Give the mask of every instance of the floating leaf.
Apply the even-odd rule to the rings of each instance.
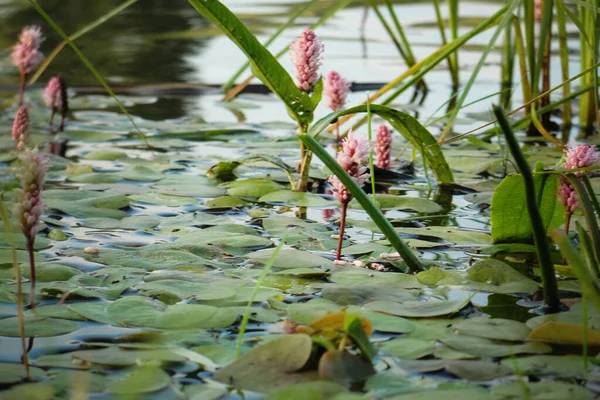
[[[382,210],[411,210],[422,213],[434,213],[442,211],[442,207],[433,201],[426,198],[410,197],[387,194],[376,194],[376,200]],[[359,209],[363,209],[355,199],[350,202],[350,208]]]
[[[312,347],[312,341],[309,335],[295,334],[284,336],[266,343],[255,348],[231,364],[218,371],[213,378],[218,381],[229,384],[233,384],[236,388],[264,392],[276,390],[291,384],[314,379],[315,375],[310,373],[300,374],[295,372],[301,369],[309,359]]]
[[[483,290],[495,293],[532,293],[538,290],[539,286],[536,282],[520,274],[507,264],[501,261],[493,259],[485,259],[474,264],[468,271],[467,275],[470,280],[474,282],[471,286],[476,289]]]
[[[397,338],[386,342],[381,346],[381,350],[394,356],[403,359],[418,359],[424,357],[433,353],[435,346],[433,342],[410,338]]]
[[[278,191],[271,192],[259,198],[258,202],[273,203],[284,203],[300,207],[322,207],[336,204],[336,202],[326,199],[316,194],[304,192],[298,192],[287,190],[280,190]]]
[[[162,205],[171,207],[175,207],[189,205],[194,205],[199,202],[195,199],[190,197],[186,197],[156,193],[147,193],[141,194],[130,195],[129,198],[134,201],[152,204]]]
[[[562,322],[549,321],[542,324],[529,333],[528,340],[538,342],[567,345],[581,345],[585,343],[589,346],[600,346],[600,332],[588,328],[587,336],[584,343],[584,328],[580,325]]]
[[[591,400],[595,398],[595,394],[585,388],[578,385],[563,382],[545,381],[540,382],[510,382],[492,386],[491,392],[493,399],[506,400],[519,400],[527,398],[530,400]]]
[[[528,327],[523,323],[511,320],[498,318],[489,318],[476,317],[454,322],[453,327],[459,334],[466,335],[475,336],[483,338],[510,341],[523,341],[527,339],[530,331]]]
[[[106,391],[110,393],[125,395],[147,393],[155,392],[164,388],[170,384],[171,380],[169,375],[161,369],[156,367],[140,367],[133,370],[126,376],[108,384]]]
[[[585,368],[583,357],[567,355],[535,355],[531,356],[505,359],[501,361],[501,364],[510,368],[522,374],[533,375],[539,375],[554,374],[567,377],[584,377],[590,368]]]
[[[394,228],[397,232],[411,235],[428,236],[435,237],[455,243],[466,244],[490,244],[492,240],[491,236],[485,233],[473,231],[468,231],[439,226],[430,226],[432,227],[412,228]]]
[[[520,354],[537,354],[548,353],[553,350],[550,346],[540,343],[529,342],[522,344],[505,344],[479,337],[474,337],[462,335],[454,335],[441,339],[442,343],[455,349],[456,350],[481,357],[503,357]]]
[[[424,318],[440,316],[456,313],[468,304],[470,300],[459,300],[437,301],[431,300],[426,302],[420,301],[407,301],[403,303],[399,303],[388,301],[378,301],[369,303],[365,305],[365,309],[384,313],[394,315],[406,317]]]
[[[28,317],[25,318],[25,336],[30,337],[49,337],[62,335],[76,331],[80,328],[79,324],[70,320],[36,317]],[[18,317],[12,317],[10,318],[0,319],[0,336],[16,337],[20,337],[18,321]]]
[[[21,364],[15,363],[0,363],[0,384],[6,385],[16,383],[21,381],[25,379],[26,375],[25,371],[25,367]],[[36,367],[30,366],[30,373],[32,378],[37,379],[44,378],[46,375],[45,371],[41,369]]]
[[[278,268],[305,268],[322,266],[323,267],[332,267],[333,265],[332,261],[324,258],[312,253],[291,248],[282,248],[273,263],[273,267]],[[275,249],[266,249],[247,254],[246,257],[255,262],[263,264],[269,259],[274,250]]]

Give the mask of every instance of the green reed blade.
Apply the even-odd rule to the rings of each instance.
[[[147,147],[151,148],[145,136],[141,131],[130,114],[128,112],[125,107],[112,90],[106,81],[96,69],[91,62],[69,38],[66,34],[46,12],[38,5],[36,0],[27,0],[46,21],[69,45],[80,59],[92,73],[96,79],[104,88],[109,95],[114,99],[122,113],[127,117],[134,128]]]
[[[71,42],[77,39],[101,25],[105,22],[117,15],[130,6],[134,4],[137,0],[128,0],[108,12],[69,36],[68,38]],[[29,84],[35,83],[53,60],[68,43],[69,42],[63,39],[44,60],[29,80]]]
[[[592,193],[588,193],[581,182],[580,179],[573,174],[565,174],[564,176],[571,184],[577,193],[579,205],[583,211],[595,253],[596,259],[600,259],[600,231],[592,203],[590,198],[596,194]]]
[[[375,104],[370,104],[369,108],[371,113],[375,114],[387,120],[393,127],[397,131],[408,140],[415,149],[424,151],[423,155],[436,176],[437,180],[442,184],[454,183],[453,174],[438,143],[428,130],[424,127],[413,117],[407,114],[389,107]],[[309,134],[316,137],[323,131],[328,128],[333,121],[343,116],[367,112],[367,108],[364,104],[341,111],[330,114],[313,124],[309,130]]]
[[[528,212],[530,217],[538,259],[540,266],[544,295],[544,300],[547,311],[552,313],[559,311],[560,302],[558,296],[558,290],[554,268],[551,255],[551,251],[543,221],[537,203],[537,197],[532,173],[528,162],[522,153],[518,142],[503,111],[500,107],[494,106],[494,112],[499,123],[505,135],[507,144],[519,169],[524,181]]]
[[[368,0],[371,7],[375,12],[377,17],[386,31],[388,35],[393,42],[398,51],[401,55],[405,62],[410,65],[410,57],[402,46],[398,39],[395,35],[393,31],[390,26],[385,19],[377,6],[377,2],[374,0]]]

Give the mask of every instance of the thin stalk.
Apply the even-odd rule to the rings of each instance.
[[[569,76],[569,51],[567,39],[567,32],[565,15],[558,6],[556,18],[558,29],[558,34],[557,36],[559,44],[559,50],[561,66],[561,73],[562,81],[567,81]],[[567,102],[563,104],[562,115],[562,123],[565,128],[565,132],[569,132],[572,122],[572,116],[571,103]],[[565,98],[569,96],[571,91],[571,85],[569,83],[563,86],[562,97]],[[567,142],[569,138],[564,136],[562,141]]]
[[[597,280],[600,276],[600,268],[598,259],[596,258],[592,243],[589,234],[585,230],[582,224],[577,221],[575,225],[579,239],[581,252],[587,265],[589,266],[591,271]],[[568,233],[565,229],[565,234],[569,234]]]
[[[336,260],[341,260],[342,246],[344,238],[345,227],[347,211],[348,206],[348,202],[342,202],[341,205],[341,215],[339,231],[339,235],[336,253]]]
[[[332,173],[338,177],[342,183],[359,203],[395,249],[402,257],[411,272],[415,273],[423,270],[421,263],[412,251],[400,237],[391,224],[369,198],[366,194],[347,173],[339,164],[319,143],[315,138],[307,134],[301,134],[297,136],[329,169]]]
[[[243,339],[251,312],[251,307],[258,292],[259,288],[269,272],[285,241],[288,236],[284,236],[280,242],[266,262],[260,276],[259,277],[255,284],[252,292],[245,309],[240,326],[236,346],[236,358],[239,358],[241,354],[241,348],[243,343]]]
[[[450,28],[451,38],[452,42],[458,38],[459,16],[458,5],[459,7],[459,0],[447,0],[448,7],[449,11],[449,22]],[[452,66],[451,70],[451,74],[453,85],[454,90],[457,90],[460,84],[459,75],[459,67],[458,54],[459,48],[458,50],[449,56],[449,61]]]
[[[442,18],[439,0],[433,0],[437,23],[440,33],[442,42],[442,46],[445,46],[448,42],[445,30],[445,26],[443,18]],[[447,58],[448,65],[448,69],[452,77],[454,75],[453,70],[454,66],[449,55]]]
[[[591,184],[591,182],[587,174],[583,173],[581,177],[586,190],[589,195],[589,199],[594,210],[596,214],[596,216],[600,218],[600,204],[598,201],[593,188]],[[569,170],[572,171],[574,170]]]
[[[373,153],[372,122],[372,116],[370,110],[370,102],[368,101],[369,93],[367,93],[367,106],[368,128],[368,140],[370,145],[369,156],[369,166],[370,170],[372,194],[373,201],[376,205],[376,184],[375,179],[374,160]]]
[[[19,89],[18,104],[20,107],[23,103],[25,89],[26,77],[25,75],[21,70],[20,75],[20,84]]]
[[[583,296],[581,302],[582,300],[582,324],[583,332],[582,337],[582,355],[583,359],[584,371],[588,370],[589,361],[588,359],[589,353],[588,344],[589,338],[588,331],[589,327],[588,314],[588,304],[587,300],[585,296]]]
[[[578,201],[586,220],[587,226],[592,242],[596,258],[600,260],[600,228],[598,224],[590,198],[592,196],[596,195],[592,192],[591,194],[586,191],[579,178],[572,174],[566,174],[564,176],[574,188],[578,196]]]
[[[502,79],[500,93],[502,106],[506,109],[510,108],[511,99],[513,82],[514,67],[515,55],[514,57],[515,49],[515,45],[512,40],[512,26],[508,25],[506,28],[504,38],[504,43],[502,55],[501,73]]]
[[[30,270],[30,274],[31,290],[29,298],[29,308],[35,308],[35,296],[36,274],[35,258],[34,245],[34,238],[27,238],[27,242],[26,246],[29,258]]]
[[[496,106],[494,112],[505,135],[507,144],[520,171],[524,181],[528,212],[530,216],[537,256],[539,261],[543,286],[545,306],[548,312],[554,313],[559,311],[560,302],[558,296],[558,290],[554,268],[552,260],[550,247],[543,221],[538,208],[533,177],[529,164],[523,155],[520,149],[519,144],[502,109]]]
[[[387,22],[384,17],[378,9],[377,4],[375,0],[368,0],[372,9],[376,14],[382,25],[386,31],[388,35],[393,42],[398,51],[407,64],[410,66],[410,57],[402,46],[403,45],[399,42],[390,26]]]
[[[17,290],[17,314],[19,329],[19,333],[22,350],[22,362],[25,368],[25,377],[29,380],[31,380],[30,368],[29,364],[28,351],[25,334],[25,327],[23,302],[22,279],[16,251],[16,247],[13,234],[12,225],[8,217],[8,213],[3,203],[0,198],[0,219],[4,222],[4,226],[7,234],[7,240],[11,250],[11,257]]]
[[[73,34],[69,35],[69,40],[73,41],[77,39],[101,25],[105,22],[117,15],[130,6],[134,4],[137,0],[128,0],[123,3],[84,27]],[[43,62],[29,79],[29,84],[35,83],[53,60],[68,43],[68,40],[62,40],[43,61]]]

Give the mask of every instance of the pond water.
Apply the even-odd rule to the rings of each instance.
[[[433,270],[417,276],[396,272],[405,267],[373,222],[358,206],[351,205],[345,252],[348,265],[334,265],[339,210],[324,183],[327,174],[319,160],[313,160],[314,195],[290,201],[286,173],[261,159],[246,161],[234,171],[238,178],[226,182],[206,174],[215,163],[257,156],[274,156],[295,167],[299,157],[295,128],[282,104],[257,81],[234,101],[223,104],[221,87],[246,60],[240,50],[184,1],[148,0],[136,3],[75,42],[116,92],[144,136],[144,140],[71,49],[65,47],[26,94],[32,122],[32,141],[42,147],[50,140],[67,141],[65,157],[53,155],[43,202],[49,206],[36,242],[39,307],[28,311],[30,357],[39,386],[23,385],[39,398],[76,398],[78,391],[94,393],[88,398],[209,399],[242,397],[213,379],[213,364],[226,365],[233,361],[240,320],[263,266],[283,237],[286,244],[258,290],[242,349],[245,354],[256,344],[281,339],[293,324],[306,324],[343,308],[371,320],[375,332],[371,338],[381,352],[360,398],[425,399],[452,396],[467,399],[594,399],[600,377],[592,362],[583,361],[578,343],[554,345],[526,340],[530,331],[546,321],[531,311],[540,306],[538,268],[531,268],[533,246],[522,245],[501,260],[488,258],[500,251],[491,245],[489,206],[492,192],[507,172],[514,172],[501,141],[492,136],[490,143],[462,140],[443,149],[458,186],[451,192],[430,191],[422,164],[399,134],[393,137],[393,169],[403,175],[381,175],[380,185],[386,216],[422,259],[432,263]],[[325,44],[323,71],[335,70],[363,88],[374,91],[407,69],[375,15],[369,13],[363,38],[360,27],[364,11],[361,1],[340,11],[316,31]],[[10,167],[16,156],[9,132],[17,107],[18,74],[10,63],[10,50],[23,25],[38,24],[44,29],[43,52],[47,55],[61,40],[26,2],[0,0],[0,129],[0,185],[5,203],[11,204],[18,183]],[[0,226],[0,350],[1,386],[9,398],[18,394],[7,390],[24,376],[16,366],[21,356],[10,253],[4,224]],[[418,60],[426,57],[441,46],[431,1],[402,1],[394,4]],[[411,103],[412,90],[395,99],[393,106],[426,123],[444,115],[453,88],[445,63],[425,75],[430,91],[420,104]],[[264,41],[303,2],[299,1],[223,1]],[[121,1],[45,0],[39,2],[68,34],[119,5]],[[47,123],[49,115],[41,100],[43,83],[60,72],[70,85],[71,109],[65,131],[51,137]],[[305,374],[294,380],[268,369],[240,377],[247,398],[261,398],[258,387],[270,392],[310,378]],[[500,91],[500,52],[494,49],[489,56],[465,104]],[[453,131],[463,133],[492,120],[493,96],[461,110]],[[459,54],[461,82],[467,82],[493,34],[492,29],[475,37]],[[498,10],[503,1],[460,2],[461,35]],[[324,0],[270,46],[277,52],[337,3]],[[525,148],[530,161],[552,166],[561,158],[561,151],[536,145]],[[574,279],[560,281],[563,297],[579,299],[580,287]],[[579,324],[584,315],[580,303],[556,320]],[[367,98],[367,90],[351,92],[347,105],[358,105]],[[29,275],[23,241],[16,244],[24,275]],[[352,398],[339,386],[324,398]],[[589,327],[598,328],[600,317],[590,308]],[[443,129],[443,119],[428,127],[435,136]],[[316,120],[329,113],[323,104],[316,110]],[[522,103],[521,90],[514,90],[513,105]],[[572,74],[579,72],[575,54],[570,61]],[[287,54],[280,59],[289,72],[292,67]],[[523,397],[522,384],[530,388],[532,397]],[[559,69],[553,68],[553,81],[560,82]],[[592,356],[598,343],[595,337],[588,352]],[[538,397],[552,391],[556,397]],[[576,53],[577,40],[569,39]]]

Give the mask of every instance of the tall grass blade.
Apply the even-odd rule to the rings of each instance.
[[[455,40],[443,46],[422,60],[418,62],[399,76],[381,88],[373,95],[370,98],[371,104],[393,89],[395,90],[379,104],[383,105],[387,105],[391,103],[407,89],[411,87],[417,81],[434,68],[451,54],[481,32],[485,31],[498,23],[506,12],[511,4],[507,3],[495,13],[472,30]],[[351,127],[355,129],[367,122],[365,117],[360,120]],[[344,123],[350,119],[353,115],[348,115],[340,120],[340,124]],[[340,136],[342,137],[347,135],[347,131]]]
[[[448,133],[451,131],[459,111],[466,99],[481,69],[484,65],[488,55],[492,51],[499,36],[506,28],[512,19],[513,13],[516,8],[520,4],[521,0],[512,0],[506,12],[482,53],[480,59],[471,73],[471,76],[465,85],[460,96],[457,101],[456,107],[450,116],[446,126],[440,136],[439,142],[443,142]]]
[[[424,127],[413,117],[407,114],[386,106],[370,104],[369,108],[370,112],[379,116],[387,120],[404,138],[408,140],[415,149],[424,150],[423,155],[429,165],[432,169],[439,183],[444,184],[454,183],[452,172],[438,143],[428,130]],[[316,137],[330,125],[334,121],[344,116],[367,112],[367,106],[363,105],[359,105],[348,109],[330,114],[313,124],[308,133]]]
[[[575,225],[577,230],[580,247],[583,257],[587,265],[591,268],[594,275],[597,279],[600,277],[600,268],[598,259],[596,257],[594,249],[590,237],[583,227],[583,226],[578,220]]]
[[[529,164],[523,155],[520,149],[519,144],[502,109],[496,106],[494,112],[499,123],[505,135],[507,144],[520,171],[524,181],[528,213],[529,213],[533,232],[535,245],[540,267],[543,286],[545,306],[548,312],[554,313],[559,311],[560,302],[558,296],[558,290],[554,268],[552,260],[550,247],[541,215],[537,203],[537,197],[532,173]]]
[[[558,230],[550,231],[550,235],[553,240],[559,247],[563,256],[564,256],[575,273],[580,283],[582,294],[590,300],[598,312],[600,312],[600,286],[597,279],[592,274],[590,269],[586,264],[580,253],[575,247],[564,232]]]
[[[406,263],[411,272],[417,272],[423,269],[420,262],[413,252],[399,236],[391,224],[385,217],[378,208],[369,198],[366,194],[330,154],[319,143],[314,137],[309,134],[299,134],[298,137],[304,144],[308,148],[326,165],[333,174],[337,176],[352,195],[360,204],[365,211],[386,237],[386,238],[401,256]]]
[[[107,92],[115,101],[121,111],[129,120],[138,134],[144,142],[146,146],[151,147],[146,138],[124,106],[101,75],[95,68],[91,62],[79,49],[60,27],[56,23],[37,3],[36,0],[27,0],[46,21],[69,45],[80,59],[92,73],[94,76]]]
[[[242,343],[243,345],[243,339],[249,319],[251,311],[251,307],[262,283],[270,271],[274,262],[286,240],[287,236],[284,236],[278,245],[274,250],[272,254],[267,260],[259,277],[255,284],[245,309],[241,322],[236,345],[236,358],[240,358]]]
[[[239,19],[225,6],[217,0],[187,0],[191,5],[202,15],[212,22],[235,44],[240,48],[248,58],[255,74],[274,93],[284,102],[290,114],[304,130],[312,120],[312,103],[308,95],[300,90],[295,84],[292,78],[276,59],[257,39]]]
[[[111,10],[76,32],[72,34],[67,38],[71,41],[74,41],[89,32],[96,28],[120,13],[127,8],[137,2],[137,0],[128,0]],[[29,79],[29,84],[35,83],[53,60],[68,43],[68,40],[62,40],[44,60],[43,62]]]
[[[578,200],[586,220],[587,226],[591,239],[595,253],[596,259],[600,259],[600,229],[594,212],[594,208],[590,199],[591,197],[596,195],[592,192],[588,193],[579,179],[573,174],[565,174],[564,176],[574,188],[578,196]]]
[[[1,192],[0,195],[0,218],[4,223],[4,227],[6,231],[7,240],[11,250],[11,258],[17,289],[17,313],[20,339],[22,350],[22,359],[25,369],[26,378],[29,380],[31,379],[29,364],[28,351],[25,335],[25,328],[23,304],[23,296],[21,276],[19,264],[17,260],[16,247],[13,234],[12,223],[9,219],[6,208],[1,198]]]

